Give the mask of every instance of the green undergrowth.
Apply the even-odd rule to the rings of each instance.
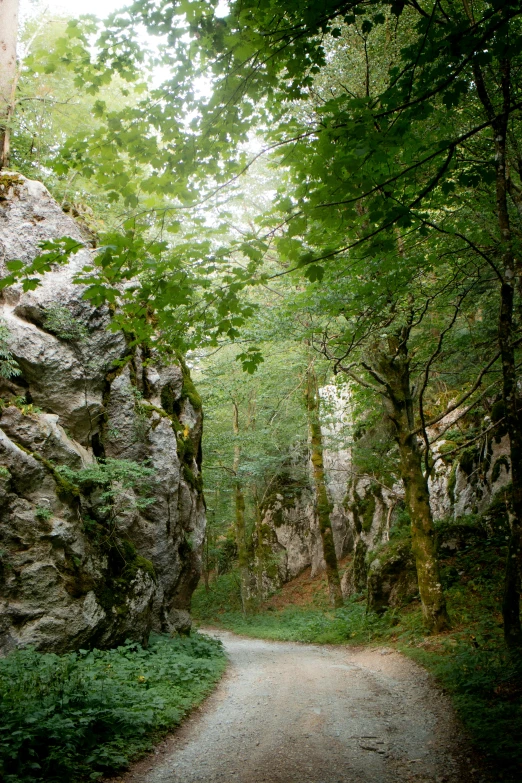
[[[390,611],[380,616],[373,613],[367,613],[364,599],[359,596],[355,596],[347,601],[344,607],[336,610],[326,610],[313,607],[287,606],[281,609],[261,611],[246,616],[239,610],[227,610],[213,616],[197,611],[199,602],[196,598],[196,618],[203,623],[212,623],[242,635],[277,641],[293,641],[307,643],[332,644],[358,644],[391,639],[405,643],[423,638],[422,619],[418,610],[402,615],[397,611]]]
[[[353,596],[337,611],[326,606],[324,583],[317,583],[317,593],[311,591],[309,603],[299,606],[284,602],[285,587],[275,601],[269,601],[256,612],[245,617],[240,610],[237,576],[232,572],[211,583],[210,593],[199,587],[194,600],[195,617],[201,622],[217,625],[243,635],[265,639],[323,644],[368,644],[395,648],[427,667],[451,697],[457,713],[483,759],[484,769],[493,769],[491,781],[507,783],[520,783],[522,776],[522,665],[508,656],[503,640],[501,609],[503,575],[506,553],[506,532],[504,523],[492,514],[485,519],[469,518],[448,530],[440,524],[438,533],[445,544],[440,551],[442,574],[452,621],[452,631],[433,637],[425,633],[419,601],[378,614],[367,611],[365,596]]]
[[[399,648],[430,671],[452,699],[453,705],[469,736],[483,760],[484,772],[489,772],[489,780],[495,783],[521,783],[522,773],[522,661],[511,658],[502,644],[490,642],[487,646],[476,648],[468,643],[465,637],[450,636],[428,649],[420,647]]]
[[[31,649],[14,652],[0,661],[0,779],[6,783],[55,783],[92,780],[125,768],[131,760],[149,750],[170,729],[179,723],[187,712],[202,701],[223,673],[226,661],[220,642],[196,633],[186,638],[152,636],[147,649],[132,641],[112,650],[82,651],[60,655],[39,653]]]

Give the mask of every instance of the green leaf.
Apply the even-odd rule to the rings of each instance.
[[[19,260],[12,260],[6,262],[6,266],[8,270],[15,272],[20,270],[24,268],[25,266],[24,262],[23,262]]]
[[[309,282],[319,282],[323,279],[324,273],[324,268],[321,266],[316,264],[312,264],[307,266],[304,272],[305,277],[311,281]]]

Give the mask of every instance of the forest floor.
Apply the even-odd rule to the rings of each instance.
[[[415,783],[479,783],[484,779],[453,714],[450,704],[423,668],[391,649],[270,642],[242,637],[223,631],[210,632],[223,641],[230,661],[227,675],[203,707],[156,749],[155,754],[139,761],[119,781],[126,783],[296,783],[394,783],[401,781]]]

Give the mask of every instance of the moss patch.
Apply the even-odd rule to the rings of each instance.
[[[376,507],[375,487],[371,486],[366,489],[366,495],[362,498],[355,492],[355,498],[351,505],[351,509],[354,515],[355,526],[358,532],[363,532],[368,533],[371,529]]]
[[[479,455],[477,449],[473,448],[463,450],[459,463],[460,467],[463,471],[469,478],[473,470],[474,465]]]
[[[35,452],[28,452],[47,469],[50,474],[52,475],[57,487],[57,496],[63,501],[68,502],[79,497],[80,491],[78,487],[59,473],[56,468],[51,462]]]
[[[505,455],[498,458],[495,463],[493,467],[491,479],[493,483],[497,481],[500,477],[501,469],[503,465],[509,474],[510,468],[510,464],[508,459]]]
[[[196,476],[193,470],[187,464],[183,464],[183,476],[186,482],[194,489],[200,493],[203,489],[203,485],[202,478],[201,474]]]
[[[23,179],[19,174],[13,173],[0,173],[0,200],[4,201],[8,199],[7,198],[9,190],[13,187],[19,186],[23,183]]]
[[[202,401],[191,378],[190,371],[182,355],[178,352],[176,355],[182,371],[183,382],[181,399],[188,399],[195,411],[201,411],[202,407]]]

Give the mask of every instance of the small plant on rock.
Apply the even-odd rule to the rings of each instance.
[[[9,330],[6,324],[0,319],[0,377],[8,379],[12,377],[20,375],[20,369],[8,346]]]
[[[50,508],[46,506],[38,505],[35,511],[35,516],[38,520],[43,521],[48,521],[52,516],[52,512]]]
[[[60,339],[70,342],[79,342],[86,338],[88,334],[87,327],[77,318],[75,318],[68,308],[64,306],[56,304],[46,308],[44,319],[45,328]]]
[[[147,496],[156,473],[153,469],[130,460],[122,460],[107,458],[79,470],[74,470],[66,466],[61,466],[57,468],[58,473],[64,478],[80,489],[84,495],[96,496],[96,514],[102,517],[109,532],[109,538],[114,532],[118,519],[130,510],[145,510],[154,500]]]

